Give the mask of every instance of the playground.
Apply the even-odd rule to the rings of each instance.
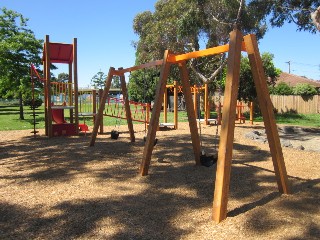
[[[262,123],[246,124],[236,124],[227,218],[219,224],[212,223],[212,202],[216,165],[209,167],[195,166],[192,146],[190,134],[188,123],[179,123],[179,130],[157,132],[158,143],[154,149],[148,176],[142,177],[138,175],[144,144],[143,140],[144,128],[143,124],[134,124],[136,141],[131,143],[127,125],[120,126],[121,136],[116,140],[112,140],[109,134],[113,127],[104,127],[105,134],[99,135],[94,147],[89,147],[90,133],[77,136],[47,138],[43,128],[35,138],[29,130],[1,132],[1,143],[0,194],[2,199],[1,206],[1,239],[236,239],[317,239],[319,235],[320,210],[319,205],[320,187],[319,182],[320,152],[282,147],[289,179],[293,194],[281,195],[278,190],[268,144],[247,138],[246,133],[254,131],[265,131]],[[214,138],[215,126],[202,125],[202,146],[209,151],[214,151]],[[319,133],[310,132],[306,137],[319,141]]]

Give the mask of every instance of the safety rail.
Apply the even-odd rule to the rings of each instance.
[[[108,97],[106,103],[103,115],[106,116],[122,119],[127,119],[126,115],[124,103],[124,100],[119,98],[113,97]],[[145,123],[149,123],[150,115],[150,104],[148,103],[140,103],[132,101],[129,101],[130,108],[131,112],[132,121],[140,122]]]

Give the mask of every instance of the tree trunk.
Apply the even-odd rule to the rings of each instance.
[[[19,103],[20,111],[19,109],[20,113],[20,120],[24,120],[23,104],[22,94],[20,91],[19,96]]]

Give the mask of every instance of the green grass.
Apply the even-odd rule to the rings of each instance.
[[[299,114],[285,113],[283,114],[277,114],[275,115],[276,121],[279,124],[295,125],[300,126],[319,127],[320,127],[320,114]],[[261,116],[254,118],[254,121],[261,122],[263,121],[263,118]]]
[[[0,130],[16,130],[33,129],[33,117],[31,116],[32,112],[28,107],[24,107],[24,114],[25,120],[19,120],[19,107],[15,105],[0,105]],[[320,114],[291,114],[287,113],[285,114],[277,114],[275,115],[277,123],[282,124],[316,127],[320,127]],[[43,106],[36,110],[38,123],[36,127],[38,129],[43,129],[45,125],[44,118],[44,108]],[[104,126],[116,126],[117,122],[117,118],[104,117]],[[187,122],[187,114],[183,111],[179,111],[178,116],[178,122]],[[80,117],[78,122],[83,123],[85,119],[86,125],[93,126],[92,117],[85,117],[87,118]],[[168,111],[168,117],[167,122],[173,122],[173,113]],[[260,122],[262,121],[262,117],[255,117],[254,121]],[[121,125],[125,125],[127,120],[123,119],[120,122]],[[160,122],[163,122],[163,111],[160,115]],[[212,112],[211,114],[211,118],[216,118],[216,114]],[[68,118],[69,119],[67,115],[68,111],[66,111],[66,118],[68,122]],[[138,122],[134,122],[134,124],[139,124]],[[203,118],[203,112],[202,115]]]

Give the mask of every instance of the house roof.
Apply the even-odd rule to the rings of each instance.
[[[287,72],[282,72],[278,78],[276,85],[280,83],[280,82],[284,82],[290,86],[293,87],[300,83],[306,83],[313,86],[317,88],[320,88],[320,81],[317,81],[303,77],[292,74],[286,73]]]

